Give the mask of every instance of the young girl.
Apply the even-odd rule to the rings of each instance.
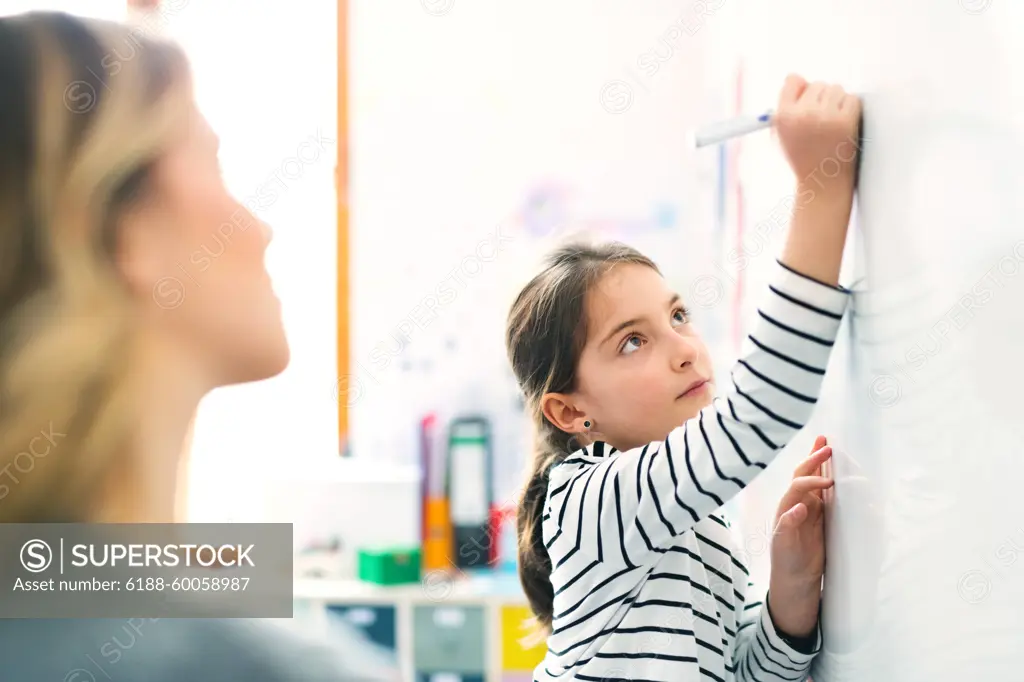
[[[849,297],[837,280],[853,197],[855,144],[860,102],[840,89],[790,76],[781,91],[774,126],[797,180],[801,201],[745,351],[726,382],[724,397],[714,397],[711,363],[680,296],[669,290],[653,262],[624,245],[562,247],[519,295],[510,312],[506,341],[511,364],[535,417],[540,445],[519,512],[521,581],[534,613],[548,635],[546,659],[536,668],[534,680],[803,680],[820,645],[818,615],[824,556],[820,494],[832,482],[819,471],[832,452],[819,437],[813,455],[801,464],[780,507],[772,550],[772,574],[764,605],[748,594],[748,570],[740,560],[727,523],[715,511],[753,480],[809,419]]]

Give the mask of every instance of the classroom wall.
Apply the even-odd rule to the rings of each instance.
[[[614,2],[514,3],[483,1],[471,3],[424,3],[398,9],[363,0],[351,3],[352,341],[352,456],[416,462],[418,417],[434,409],[447,416],[459,411],[482,410],[496,422],[497,499],[507,499],[520,483],[529,433],[503,349],[504,320],[515,293],[536,271],[541,256],[560,240],[577,232],[626,241],[651,255],[684,295],[693,274],[721,246],[728,227],[717,218],[719,158],[714,149],[698,155],[686,147],[686,134],[692,127],[730,112],[732,65],[725,3],[654,2],[630,8]],[[696,312],[712,348],[726,340],[728,306]]]

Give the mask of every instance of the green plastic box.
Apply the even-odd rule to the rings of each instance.
[[[367,582],[384,585],[393,585],[415,583],[420,581],[421,561],[421,553],[420,548],[408,548],[364,549],[358,551],[358,575],[360,580]]]

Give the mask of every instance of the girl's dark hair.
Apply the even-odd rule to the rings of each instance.
[[[594,245],[576,242],[558,248],[546,259],[544,268],[520,292],[510,310],[506,334],[506,343],[509,360],[528,409],[532,414],[535,438],[532,466],[517,512],[517,525],[519,540],[519,576],[533,613],[544,634],[551,631],[554,595],[551,580],[551,562],[543,540],[541,518],[544,513],[550,470],[578,448],[574,435],[561,430],[547,420],[541,409],[541,399],[547,392],[569,393],[576,389],[576,370],[587,336],[586,302],[588,294],[607,272],[619,263],[640,264],[659,271],[652,261],[631,247],[617,242]]]

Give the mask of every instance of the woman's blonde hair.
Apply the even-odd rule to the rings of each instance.
[[[133,485],[138,469],[127,446],[143,400],[138,379],[139,328],[137,308],[119,274],[116,259],[117,229],[122,217],[148,189],[152,166],[185,128],[192,101],[190,71],[183,53],[171,44],[145,36],[141,31],[114,23],[84,20],[61,13],[37,12],[0,19],[0,522],[68,522],[89,520],[103,512],[104,496],[113,484]]]

